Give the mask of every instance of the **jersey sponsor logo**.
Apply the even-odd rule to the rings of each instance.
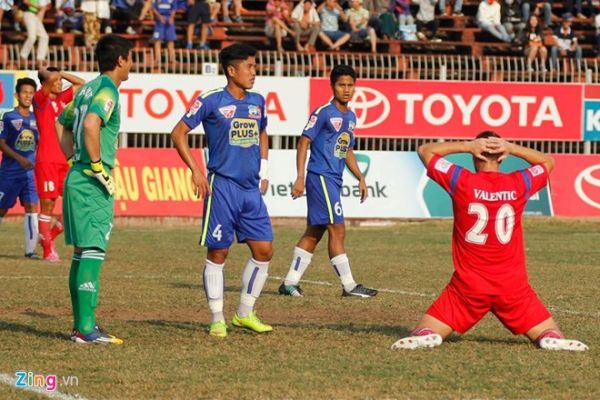
[[[35,136],[33,132],[28,129],[24,129],[17,138],[15,142],[15,149],[23,152],[35,150]]]
[[[350,143],[351,137],[349,133],[343,132],[337,137],[335,145],[334,156],[337,158],[346,158]]]
[[[79,96],[84,97],[86,100],[92,97],[93,93],[93,91],[91,87],[88,86],[80,90]]]
[[[437,170],[443,173],[448,173],[448,172],[450,168],[453,164],[446,160],[442,158],[439,158],[434,167]]]
[[[349,125],[348,130],[352,133],[354,133],[355,127],[355,122],[353,121],[349,121]]]
[[[15,120],[11,120],[11,123],[16,130],[20,130],[22,126],[23,120],[21,119],[13,119]]]
[[[517,195],[516,191],[507,191],[489,192],[484,190],[478,189],[474,189],[474,195],[476,199],[486,201],[512,201],[517,200]]]
[[[33,128],[37,128],[37,125],[36,120],[30,120],[30,127]]]
[[[544,169],[540,165],[536,165],[532,167],[531,167],[528,169],[532,175],[534,177],[535,177],[544,173]]]
[[[236,111],[236,106],[234,105],[230,106],[226,106],[219,108],[219,112],[226,118],[228,119],[233,118],[234,115]]]
[[[108,99],[105,103],[103,108],[104,112],[108,113],[113,107],[114,103],[112,99]]]
[[[243,118],[236,118],[231,121],[229,136],[229,145],[247,148],[255,145],[259,145],[259,134],[258,123],[255,119]]]
[[[304,131],[308,131],[308,130],[313,128],[315,125],[318,119],[319,118],[315,115],[312,115],[309,120],[304,130]]]
[[[341,118],[330,118],[330,121],[337,133],[341,129],[343,121],[343,119]]]
[[[582,201],[593,208],[600,209],[600,197],[596,194],[598,193],[597,189],[600,188],[600,180],[594,176],[594,172],[599,171],[600,169],[600,164],[596,164],[585,169],[579,173],[575,179],[574,187],[577,194]]]
[[[186,115],[187,118],[190,118],[196,114],[201,107],[202,105],[202,103],[198,98],[192,105]]]
[[[260,119],[262,115],[261,108],[260,106],[249,105],[248,108],[248,114],[250,118],[253,118]]]

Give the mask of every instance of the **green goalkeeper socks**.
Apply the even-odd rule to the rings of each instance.
[[[100,270],[105,254],[103,251],[95,249],[86,249],[82,251],[76,280],[78,299],[77,303],[78,315],[78,319],[76,327],[82,334],[87,335],[94,331],[96,325],[95,314],[95,310],[98,300],[99,288],[99,276]]]
[[[69,288],[71,300],[73,315],[74,322],[73,326],[77,327],[79,323],[78,297],[77,288],[77,276],[79,268],[81,253],[73,253],[72,261],[69,276]]]

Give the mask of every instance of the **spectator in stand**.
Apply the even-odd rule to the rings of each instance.
[[[22,59],[27,60],[37,39],[37,44],[36,61],[41,65],[45,60],[48,53],[49,36],[48,35],[43,24],[44,15],[49,3],[47,0],[23,0],[23,4],[26,8],[23,13],[23,21],[25,25],[27,33],[27,38],[22,47],[20,55]]]
[[[390,0],[390,8],[397,19],[399,26],[405,25],[409,25],[414,24],[415,20],[411,13],[410,5],[412,0]]]
[[[452,16],[461,16],[465,15],[462,12],[463,0],[454,0]],[[449,16],[451,14],[446,12],[446,0],[439,0],[438,8],[441,15],[445,15]]]
[[[339,29],[339,19],[346,21],[347,18],[342,8],[338,3],[337,0],[326,0],[318,7],[317,12],[319,13],[321,21],[321,29],[319,36],[324,43],[328,46],[330,50],[339,51],[342,45],[348,42],[351,38],[350,34]]]
[[[374,28],[368,26],[369,16],[370,16],[369,11],[362,7],[362,0],[352,0],[350,9],[346,11],[348,22],[351,28],[351,36],[353,40],[358,42],[367,41],[370,43],[371,53],[377,53],[377,37]]]
[[[575,33],[571,26],[573,17],[571,13],[565,13],[563,16],[562,21],[560,26],[556,28],[553,34],[553,38],[555,42],[551,49],[551,64],[553,68],[558,68],[558,56],[571,58],[575,57],[578,69],[581,66],[582,50],[578,43]]]
[[[594,18],[596,31],[596,47],[595,51],[597,56],[600,56],[600,13],[597,13]]]
[[[521,42],[526,24],[522,18],[521,8],[518,0],[505,0],[501,5],[501,21],[509,35],[517,41]]]
[[[383,26],[384,20],[390,16],[390,0],[363,0],[363,7],[369,12],[370,18],[369,16],[368,26],[373,28],[375,31],[377,36],[381,37],[383,34]],[[397,21],[394,26],[397,31],[398,26]]]
[[[3,18],[5,11],[8,12],[12,11],[14,4],[13,0],[0,0],[0,29],[1,31],[1,27]]]
[[[242,4],[242,0],[222,0],[222,6],[223,22],[232,22],[232,19],[236,22],[244,22],[241,16]],[[229,17],[229,8],[233,8],[233,18]]]
[[[64,32],[64,23],[66,22],[70,24],[71,30],[72,33],[79,34],[82,32],[83,26],[83,17],[81,13],[76,11],[75,0],[56,0],[56,11],[55,15],[56,25],[56,33],[61,34]]]
[[[280,54],[284,51],[282,42],[283,37],[287,37],[288,33],[291,35],[295,35],[295,31],[287,25],[291,20],[290,10],[287,2],[280,0],[268,0],[266,7],[266,16],[265,33],[267,37],[275,38],[277,50]]]
[[[153,5],[152,9],[155,17],[155,24],[153,36],[155,56],[157,64],[160,63],[161,53],[161,43],[166,41],[167,45],[169,60],[172,64],[175,60],[174,40],[176,40],[175,23],[175,15],[177,8],[177,0],[153,0]]]
[[[483,30],[488,32],[500,40],[505,42],[510,43],[512,40],[506,29],[501,23],[501,8],[499,3],[495,0],[483,0],[479,6],[477,16],[477,25]]]
[[[527,58],[528,71],[533,71],[532,65],[535,59],[539,57],[542,71],[546,71],[546,62],[548,55],[548,53],[543,41],[543,28],[539,21],[538,16],[532,15],[529,20],[525,29],[525,42],[526,46],[525,51],[525,55]]]
[[[588,19],[582,12],[582,6],[583,0],[565,0],[564,4],[566,12],[576,15],[577,18],[582,19]],[[594,14],[593,0],[587,0],[587,12],[591,18]]]
[[[81,5],[81,9],[83,13],[84,21],[84,38],[86,46],[95,46],[100,36],[101,28],[101,24],[105,24],[104,32],[108,34],[112,32],[112,27],[107,22],[110,18],[110,13],[109,0],[82,0]]]
[[[208,49],[210,48],[207,43],[209,27],[211,21],[210,10],[209,6],[205,0],[189,0],[188,4],[190,5],[187,16],[187,23],[188,21],[186,36],[187,43],[185,48],[189,49],[193,48],[193,42],[194,32],[197,24],[200,23],[201,25],[199,49]]]
[[[301,0],[292,11],[292,26],[295,33],[296,51],[307,51],[311,52],[315,51],[315,45],[320,29],[320,19],[313,1],[311,0]],[[302,45],[301,40],[302,35],[308,35],[309,38],[305,46]]]
[[[441,42],[441,39],[437,37],[437,31],[439,27],[439,21],[435,17],[435,7],[438,0],[417,0],[419,7],[416,17],[417,32],[416,35],[419,40],[426,40],[428,39],[434,42]]]
[[[209,10],[210,14],[211,22],[217,22],[218,20],[218,15],[221,10],[221,3],[220,3],[215,0],[207,0],[207,4],[209,5]]]
[[[540,0],[522,0],[522,16],[524,21],[528,21],[530,16],[535,15],[543,18],[543,25],[546,27],[552,27],[552,7],[551,0],[546,1]]]
[[[125,33],[130,34],[135,34],[136,32],[133,26],[133,22],[139,19],[140,14],[144,4],[143,0],[112,0],[113,19],[124,22],[126,26]]]

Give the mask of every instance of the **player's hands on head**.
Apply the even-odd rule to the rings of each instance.
[[[368,188],[365,181],[364,177],[359,181],[360,201],[362,204],[368,197]]]
[[[298,177],[297,178],[292,188],[292,192],[291,194],[293,199],[296,199],[302,197],[304,193],[305,187],[304,177]]]
[[[109,174],[103,166],[102,160],[98,160],[98,161],[90,163],[90,169],[83,169],[85,174],[98,180],[104,187],[110,196],[113,196],[115,193],[115,186],[113,178]]]
[[[475,157],[483,161],[487,161],[488,160],[483,153],[489,152],[488,151],[488,146],[487,139],[481,138],[480,139],[476,139],[469,142],[470,149],[470,153]]]
[[[191,178],[194,189],[194,193],[197,198],[203,198],[211,195],[210,187],[207,179],[205,175],[199,170],[193,170]]]
[[[507,158],[511,151],[512,144],[504,139],[493,137],[487,138],[489,150],[487,151],[492,154],[501,154],[497,161],[501,161]]]

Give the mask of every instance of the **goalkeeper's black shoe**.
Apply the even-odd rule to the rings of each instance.
[[[353,289],[350,291],[346,291],[344,288],[342,292],[342,297],[347,297],[351,296],[364,298],[368,298],[376,296],[378,292],[376,289],[369,288],[365,287],[361,284],[357,284],[357,286]]]

